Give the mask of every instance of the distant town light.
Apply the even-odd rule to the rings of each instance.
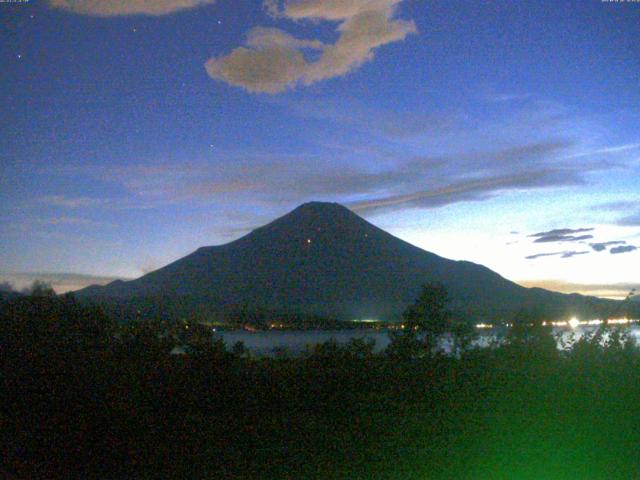
[[[608,322],[610,324],[625,324],[630,323],[630,320],[626,318],[620,318],[616,319],[609,319]]]
[[[580,325],[580,321],[575,317],[572,317],[568,322],[570,327],[575,329],[576,328]]]
[[[493,325],[489,324],[481,323],[477,324],[476,323],[476,328],[481,329],[488,329],[493,328]]]

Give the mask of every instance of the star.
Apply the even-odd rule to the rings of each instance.
[[[217,22],[219,26],[220,25],[222,24],[222,20],[218,20]]]
[[[17,54],[17,58],[20,59],[22,58],[22,54]]]

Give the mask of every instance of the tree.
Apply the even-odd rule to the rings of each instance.
[[[171,331],[171,327],[165,323],[149,319],[142,319],[130,322],[120,327],[119,332],[120,345],[127,354],[138,357],[154,358],[159,358],[167,356],[176,345],[176,340]]]
[[[535,358],[546,361],[557,357],[559,353],[557,347],[558,341],[553,334],[553,327],[543,321],[544,315],[544,311],[542,307],[532,306],[523,307],[511,320],[511,325],[506,337],[507,350],[514,355],[521,361],[528,361]]]
[[[26,287],[23,291],[24,294],[33,296],[34,297],[53,297],[57,295],[54,290],[50,284],[44,281],[36,279],[30,287]]]
[[[637,293],[634,287],[627,295],[622,303],[622,308],[623,314],[626,318],[630,318],[634,316],[639,311],[638,307],[639,303],[637,301]]]
[[[472,348],[473,343],[477,338],[477,333],[473,325],[464,319],[458,319],[452,322],[451,326],[452,344],[452,352],[457,356],[461,356]]]
[[[440,336],[450,329],[451,314],[447,307],[449,300],[447,289],[442,283],[436,282],[424,284],[419,295],[413,304],[409,305],[402,315],[404,323],[404,331],[400,334],[396,333],[392,334],[389,352],[404,355],[415,356],[419,351],[431,355],[435,351]]]
[[[58,296],[49,289],[37,287],[33,289],[32,295],[18,296],[8,301],[2,306],[0,314],[0,350],[22,352],[29,357],[37,353],[49,355],[56,354],[62,357],[70,352],[87,353],[109,347],[115,334],[115,324],[98,306],[81,304],[70,294]]]
[[[409,330],[418,332],[425,349],[429,354],[436,348],[439,337],[448,330],[451,317],[451,314],[447,308],[449,300],[447,289],[442,283],[437,282],[433,282],[424,285],[420,294],[414,303],[407,308],[403,314],[404,321]]]
[[[243,357],[248,354],[248,351],[243,341],[236,341],[232,346],[231,352],[234,356],[239,357]]]

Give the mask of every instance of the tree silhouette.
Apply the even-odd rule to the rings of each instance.
[[[438,338],[447,331],[449,326],[451,315],[447,307],[449,299],[447,289],[442,283],[437,282],[434,282],[423,285],[421,292],[415,302],[407,308],[403,314],[403,318],[407,327],[412,331],[418,332],[422,343],[427,353],[431,353],[437,345]]]
[[[50,284],[44,281],[36,279],[33,282],[31,286],[23,289],[23,293],[35,297],[52,297],[56,295],[55,291]]]
[[[389,353],[402,356],[415,356],[421,352],[430,355],[434,353],[440,336],[450,329],[451,314],[447,307],[449,300],[447,289],[442,283],[436,282],[424,284],[420,293],[413,304],[409,305],[403,314],[404,328],[402,333],[392,333],[391,338],[392,342],[389,349]]]
[[[625,298],[622,303],[622,310],[624,317],[629,318],[633,317],[638,311],[637,305],[634,298],[635,296],[637,299],[637,292],[635,288],[632,288],[629,292]]]
[[[237,357],[243,357],[248,354],[248,350],[245,345],[243,341],[236,341],[232,346],[231,353]]]
[[[469,322],[464,319],[459,318],[451,322],[452,348],[453,355],[460,356],[471,349],[474,341],[477,337],[477,333],[474,326]]]

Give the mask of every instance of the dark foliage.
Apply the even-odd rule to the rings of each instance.
[[[493,348],[464,350],[463,356],[403,356],[375,355],[372,344],[357,339],[345,346],[329,341],[302,357],[251,358],[239,344],[229,352],[221,341],[214,342],[209,329],[198,324],[138,321],[126,326],[112,324],[100,310],[79,305],[72,297],[45,295],[15,298],[0,304],[1,387],[0,392],[0,475],[21,479],[138,479],[174,478],[213,479],[506,479],[629,479],[638,477],[640,461],[633,453],[640,441],[640,355],[625,331],[605,326],[566,345],[565,351],[549,347],[554,338],[535,321],[523,321]],[[179,345],[186,354],[170,354]],[[444,332],[436,321],[433,332]]]

